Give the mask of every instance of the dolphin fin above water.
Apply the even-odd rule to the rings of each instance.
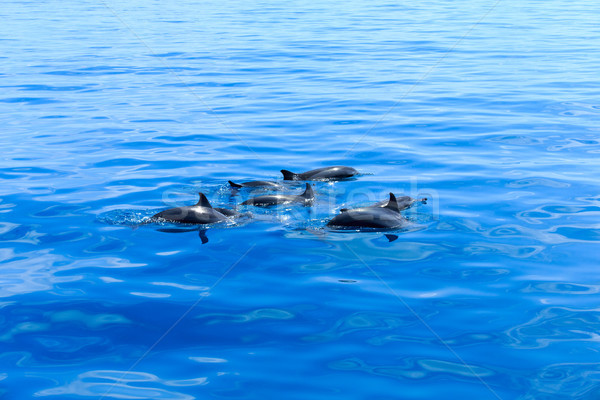
[[[304,192],[299,196],[301,196],[307,199],[311,199],[314,198],[314,192],[312,186],[308,183],[306,183],[306,187]]]
[[[419,204],[427,204],[427,198],[419,198],[415,199],[409,196],[400,196],[395,199],[401,212],[403,210],[404,210]],[[380,201],[370,207],[386,207],[389,201],[390,200],[384,200]]]
[[[284,180],[300,180],[299,177],[299,175],[288,170],[282,169],[280,172],[283,174],[284,178]]]
[[[394,194],[390,192],[390,194],[389,192],[390,197],[388,202],[389,203],[382,208],[387,208],[389,209],[397,212],[400,213],[400,209],[396,198]]]
[[[194,206],[199,207],[213,208],[208,200],[205,195],[201,192],[199,192],[199,200],[196,204],[196,205]]]
[[[228,182],[232,188],[234,188],[238,189],[243,187],[243,185],[232,182],[234,181],[228,180]]]

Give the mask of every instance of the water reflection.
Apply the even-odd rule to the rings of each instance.
[[[356,371],[398,379],[430,379],[435,376],[442,375],[453,375],[457,377],[473,379],[477,381],[482,378],[489,377],[495,375],[494,371],[482,366],[465,364],[458,362],[437,359],[417,358],[406,358],[400,359],[397,363],[386,365],[373,365],[366,362],[359,358],[350,358],[329,363],[329,367],[336,370],[352,371]]]
[[[252,322],[260,320],[287,320],[292,319],[296,316],[292,312],[280,309],[255,309],[246,313],[232,314],[222,314],[216,313],[202,314],[194,317],[198,319],[207,320],[206,324],[231,323],[229,322],[238,323],[243,323]]]
[[[505,331],[506,337],[506,345],[514,348],[531,349],[542,348],[561,343],[570,343],[581,342],[582,345],[587,342],[591,344],[600,340],[600,310],[581,310],[562,307],[548,307],[538,312],[533,318],[526,322],[515,326]]]
[[[527,286],[521,290],[526,293],[547,293],[571,295],[587,295],[600,293],[600,285],[564,282],[533,282],[526,285]]]
[[[50,250],[46,249],[16,253],[14,249],[5,248],[0,250],[0,263],[5,265],[1,279],[0,297],[9,297],[28,293],[52,291],[57,285],[72,282],[83,281],[83,275],[66,272],[73,270],[89,268],[98,268],[102,269],[139,267],[145,264],[135,264],[125,259],[114,257],[100,257],[93,259],[72,260],[67,257],[54,254]]]
[[[206,385],[208,382],[206,377],[175,381],[162,379],[152,373],[112,370],[95,370],[80,374],[72,381],[65,385],[39,391],[34,395],[39,397],[54,396],[76,396],[95,397],[141,399],[193,400],[197,397],[165,388],[165,386],[185,387]]]
[[[372,312],[358,312],[337,321],[332,328],[322,333],[304,337],[303,340],[310,342],[314,342],[333,341],[350,334],[367,331],[374,331],[378,334],[384,334],[385,331],[398,329],[415,324],[420,322],[411,314],[401,315],[394,313]]]
[[[9,297],[22,294],[51,290],[56,283],[65,282],[72,282],[82,278],[79,276],[58,276],[54,274],[70,268],[63,266],[67,259],[63,256],[55,255],[48,249],[17,253],[12,249],[8,248],[0,249],[0,262],[5,265],[1,278],[2,284],[0,287],[0,297]]]
[[[523,400],[539,400],[564,399],[593,399],[600,398],[600,388],[597,383],[600,378],[600,365],[597,363],[566,363],[568,362],[547,365],[533,375],[528,382],[529,389],[527,393],[519,398]]]

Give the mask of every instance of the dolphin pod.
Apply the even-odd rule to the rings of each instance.
[[[340,213],[327,222],[326,227],[337,230],[364,228],[371,230],[391,230],[401,228],[407,224],[408,220],[402,216],[401,212],[417,203],[426,204],[428,198],[414,199],[408,196],[397,197],[391,192],[389,198],[369,206],[352,209],[342,208]],[[149,221],[165,221],[189,224],[208,225],[236,219],[242,215],[234,209],[213,207],[203,193],[199,193],[199,200],[195,205],[172,208],[155,214]],[[311,185],[307,182],[303,193],[297,194],[269,194],[250,198],[240,204],[244,206],[266,207],[292,204],[304,206],[311,206],[315,200],[315,195]],[[294,173],[287,170],[281,170],[285,181],[319,181],[342,180],[352,177],[358,174],[357,170],[351,167],[343,166],[332,166],[312,170],[300,173]],[[251,188],[263,188],[269,190],[280,190],[286,187],[278,182],[266,181],[252,181],[237,183],[227,181],[232,189]],[[207,241],[204,230],[200,230],[200,234],[203,244]],[[388,235],[389,241],[395,240],[396,235]]]

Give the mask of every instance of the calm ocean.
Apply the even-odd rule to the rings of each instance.
[[[372,399],[600,399],[600,4],[597,0],[319,1],[4,0],[0,9],[0,143],[3,155],[0,167],[0,399],[245,399],[325,400]],[[226,181],[281,180],[280,168],[299,172],[330,165],[350,165],[362,174],[353,180],[315,183],[315,206],[248,209],[254,217],[200,231],[198,227],[139,223],[160,210],[195,203],[203,191],[215,206],[234,207],[255,193],[231,190]],[[338,211],[385,199],[390,193],[428,198],[427,204],[406,210],[409,226],[395,232],[334,232],[324,226]],[[300,193],[302,183],[291,184],[285,193]]]

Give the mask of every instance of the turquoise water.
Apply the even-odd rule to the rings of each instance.
[[[600,238],[600,78],[600,3],[593,1],[427,1],[423,2],[255,1],[47,1],[41,2],[7,1],[0,10],[0,99],[2,162],[0,169],[0,391],[5,399],[457,399],[593,399],[599,396],[600,274],[597,261]],[[353,181],[316,183],[316,206],[252,211],[255,217],[207,229],[205,245],[197,228],[155,224],[137,226],[144,218],[169,207],[194,204],[200,190],[217,206],[236,206],[253,193],[231,193],[226,180],[281,179],[280,168],[298,172],[329,165],[350,165],[362,173]],[[379,232],[332,232],[323,227],[343,207],[354,207],[385,199],[389,192],[427,198],[429,203],[406,211],[410,224],[392,241]],[[287,189],[290,194],[302,191],[300,183]]]

